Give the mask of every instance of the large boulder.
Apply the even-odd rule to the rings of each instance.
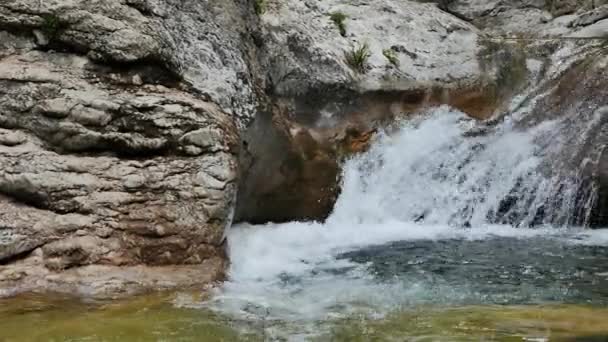
[[[197,3],[130,1],[56,1],[13,0],[0,3],[0,266],[0,287],[7,293],[45,288],[67,292],[74,291],[74,277],[81,275],[92,282],[96,274],[100,279],[88,292],[105,293],[206,283],[220,276],[224,268],[223,235],[232,220],[238,180],[239,127],[244,127],[254,114],[253,82],[248,71],[248,37],[235,26],[227,30],[225,23],[245,8],[238,2]],[[166,277],[148,267],[169,267],[176,281],[163,283]],[[120,267],[135,267],[143,276],[136,285],[129,273],[120,271]],[[193,281],[179,275],[180,269],[186,274],[192,273],[193,266],[198,265],[198,280]],[[210,30],[201,36],[195,23],[204,18]],[[210,6],[217,11],[224,10],[220,16],[207,11]]]
[[[33,35],[40,49],[51,49],[87,55],[91,59],[99,62],[124,65],[144,61],[163,64],[178,74],[197,91],[220,105],[224,111],[238,118],[235,123],[243,128],[255,113],[256,101],[254,91],[256,80],[250,69],[255,69],[255,55],[252,34],[256,26],[252,17],[253,10],[246,2],[237,0],[223,1],[135,0],[72,0],[66,1],[8,0],[0,3],[0,28],[21,35]]]
[[[90,264],[137,265],[197,264],[210,257],[220,257],[224,228],[230,224],[234,198],[236,194],[238,136],[233,120],[214,104],[197,99],[180,89],[158,84],[150,76],[164,71],[151,69],[111,70],[86,58],[60,53],[31,51],[23,54],[6,57],[0,61],[0,163],[0,225],[2,229],[0,260],[11,260],[38,247],[42,248],[42,261],[48,269],[59,270]]]

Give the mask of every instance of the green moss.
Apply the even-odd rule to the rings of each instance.
[[[344,13],[340,12],[334,12],[330,14],[330,20],[333,21],[336,26],[339,30],[340,33],[343,37],[346,36],[346,30],[345,21],[347,17]]]
[[[265,13],[267,4],[266,1],[267,0],[254,0],[254,8],[255,12],[257,15],[261,15]]]
[[[366,43],[355,45],[351,50],[345,52],[345,59],[347,64],[355,71],[359,73],[365,73],[367,69],[368,65],[368,60],[371,56],[369,45]]]
[[[56,15],[52,14],[46,14],[42,16],[43,21],[42,24],[41,29],[45,34],[49,38],[53,38],[57,37],[60,31],[62,30],[63,26],[60,20]]]
[[[399,60],[395,52],[391,49],[384,49],[382,52],[383,54],[391,64],[397,67],[399,67]]]

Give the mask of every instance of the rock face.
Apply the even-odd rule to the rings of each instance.
[[[372,2],[329,1],[292,1],[270,2],[267,10],[261,17],[265,36],[266,48],[274,94],[285,97],[304,96],[313,93],[322,94],[324,90],[351,88],[361,91],[383,91],[419,89],[423,83],[430,87],[435,84],[443,86],[478,82],[482,72],[477,59],[478,49],[478,30],[473,26],[439,9],[431,4],[392,0]],[[363,44],[369,46],[369,57],[360,68],[349,63],[345,55]],[[331,19],[332,12],[344,14],[344,37]]]
[[[480,31],[472,25],[441,10],[436,5],[398,0],[369,2],[355,1],[307,1],[269,1],[260,17],[262,43],[259,55],[260,63],[266,66],[268,77],[267,91],[271,98],[264,115],[259,115],[243,137],[247,144],[244,166],[244,180],[239,191],[236,219],[257,222],[303,219],[322,219],[330,213],[339,190],[339,162],[345,155],[365,149],[376,127],[425,106],[448,102],[481,118],[492,113],[499,101],[485,90],[492,90],[499,67],[482,63],[479,57],[485,48],[480,42]],[[370,55],[357,66],[349,58],[358,48]],[[344,15],[343,32],[331,18],[336,12]]]
[[[88,264],[133,265],[197,264],[210,257],[221,255],[223,229],[230,223],[237,176],[237,136],[233,121],[215,105],[195,98],[185,92],[160,85],[127,86],[137,75],[116,73],[115,80],[102,81],[95,64],[83,57],[33,51],[22,55],[6,57],[0,63],[0,92],[5,100],[0,106],[0,166],[0,191],[4,195],[0,202],[0,219],[2,230],[0,259],[7,260],[41,246],[43,263],[48,269],[59,270]]]
[[[563,24],[577,17],[577,14],[599,8],[606,4],[606,0],[515,0],[511,1],[489,0],[440,0],[436,2],[445,10],[450,13],[472,23],[488,32],[504,34],[517,34],[527,36],[558,36],[567,31]]]
[[[566,147],[555,152],[546,168],[556,180],[564,179],[577,185],[578,191],[574,199],[576,210],[570,214],[565,223],[571,225],[582,225],[594,227],[608,227],[607,213],[608,209],[606,201],[607,180],[605,169],[606,147],[608,143],[608,48],[598,40],[587,44],[579,45],[568,42],[560,46],[553,56],[552,67],[548,67],[546,79],[531,93],[529,108],[522,116],[521,123],[527,125],[549,120],[560,121],[559,132],[563,140],[569,142]],[[547,209],[542,213],[547,222],[561,222],[551,217],[551,210]],[[556,187],[556,198],[567,196]],[[549,203],[545,208],[552,208]]]
[[[191,85],[196,90],[220,105],[224,111],[237,117],[236,124],[243,127],[255,112],[254,83],[251,72],[253,53],[253,45],[249,30],[255,28],[251,18],[253,14],[247,3],[239,0],[222,1],[186,2],[175,0],[101,0],[93,2],[82,0],[56,1],[8,0],[0,4],[0,28],[23,35],[33,36],[39,49],[66,50],[87,56],[97,62],[126,64],[144,61],[155,62],[167,66]]]
[[[552,65],[550,57],[557,49],[561,38],[602,38],[604,5],[602,1],[575,2],[557,1],[551,5],[543,1],[372,1],[320,1],[269,1],[260,19],[263,45],[259,56],[268,71],[268,86],[272,100],[265,116],[259,116],[243,139],[247,142],[247,158],[243,166],[245,180],[240,187],[236,219],[257,222],[303,219],[322,219],[330,213],[339,190],[339,160],[350,153],[363,149],[376,129],[427,106],[447,103],[478,119],[485,119],[507,110],[513,97],[545,77],[543,68]],[[349,64],[348,55],[366,45],[368,56],[360,66]],[[557,38],[534,44],[535,38]],[[340,22],[335,22],[334,17],[341,17]]]
[[[9,1],[0,4],[0,73],[0,263],[12,264],[36,249],[38,257],[19,272],[0,270],[0,288],[35,290],[52,280],[56,288],[71,292],[69,272],[59,272],[88,265],[127,266],[198,265],[210,275],[220,275],[224,264],[207,260],[223,259],[222,235],[232,219],[238,172],[238,126],[244,126],[250,113],[240,109],[240,116],[227,113],[243,106],[235,99],[233,108],[221,106],[241,95],[227,76],[224,83],[192,76],[208,71],[212,63],[189,67],[184,71],[174,65],[191,61],[182,55],[170,53],[175,49],[188,53],[180,39],[169,41],[174,32],[189,33],[181,26],[157,32],[163,13],[155,7],[148,12],[142,3],[107,1],[59,1],[55,2]],[[114,272],[115,283],[131,284],[126,272]],[[154,271],[150,271],[149,281],[142,280],[141,288],[154,287]],[[100,284],[90,292],[103,293],[108,289]],[[214,277],[200,277],[201,284]],[[214,90],[202,95],[201,88]],[[251,101],[241,100],[250,107]]]

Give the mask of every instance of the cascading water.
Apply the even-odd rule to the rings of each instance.
[[[531,303],[555,300],[568,301],[608,300],[608,292],[598,293],[585,287],[588,282],[608,284],[602,263],[586,261],[586,256],[608,242],[608,234],[600,229],[592,232],[564,226],[574,221],[571,216],[581,199],[576,169],[572,174],[554,174],[546,162],[559,152],[564,142],[560,121],[549,121],[524,129],[508,119],[492,127],[481,127],[461,113],[446,107],[442,107],[401,124],[396,133],[379,135],[369,151],[346,162],[343,177],[343,189],[332,214],[325,223],[293,223],[258,226],[242,225],[231,228],[228,236],[231,265],[228,280],[207,305],[240,318],[276,322],[296,322],[302,326],[355,313],[375,316],[421,304]]]
[[[462,114],[445,107],[434,110],[428,115],[403,124],[398,134],[393,136],[383,135],[369,152],[348,162],[344,174],[344,188],[329,222],[380,222],[389,219],[461,226],[477,226],[489,223],[499,223],[525,227],[543,224],[564,225],[584,222],[589,212],[581,213],[582,218],[572,216],[582,200],[593,201],[592,195],[581,199],[581,184],[576,169],[566,174],[547,171],[547,162],[557,162],[564,143],[563,122],[549,121],[528,129],[515,129],[516,124],[509,119],[497,126],[488,128],[480,133],[476,123]],[[582,206],[589,209],[592,205]]]

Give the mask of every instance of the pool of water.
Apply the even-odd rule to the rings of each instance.
[[[105,302],[94,303],[59,297],[30,295],[0,301],[0,341],[254,341],[283,340],[340,341],[469,341],[473,340],[496,341],[606,341],[608,337],[608,309],[601,306],[565,304],[560,305],[476,306],[456,306],[452,307],[422,306],[408,310],[397,311],[383,317],[374,319],[364,316],[354,315],[337,320],[319,330],[316,334],[300,334],[294,333],[287,337],[279,337],[278,330],[291,328],[284,322],[254,324],[215,314],[207,309],[189,309],[180,307],[179,302],[200,300],[195,293],[174,293],[142,297],[109,303]]]
[[[0,341],[338,341],[453,341],[457,340],[534,341],[608,341],[608,247],[604,240],[607,231],[521,230],[501,230],[493,227],[498,235],[451,228],[418,236],[410,229],[410,239],[363,246],[338,248],[334,243],[324,259],[300,254],[299,265],[294,265],[283,258],[279,266],[253,270],[257,277],[231,267],[233,278],[211,292],[185,292],[157,294],[110,302],[78,299],[55,295],[29,295],[0,300]],[[230,238],[236,245],[252,236],[260,237],[260,231],[243,227],[244,231],[234,231]],[[271,227],[266,227],[269,236],[282,235]],[[256,264],[263,265],[265,259],[261,255]],[[298,242],[306,237],[300,232]],[[315,226],[307,226],[311,233]]]

